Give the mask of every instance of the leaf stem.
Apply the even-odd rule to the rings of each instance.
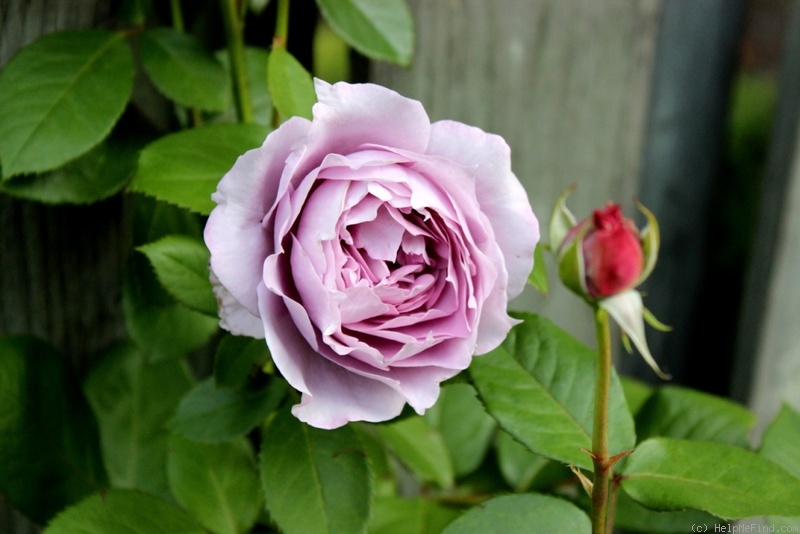
[[[239,16],[236,0],[221,0],[223,16],[228,44],[235,103],[239,122],[254,123],[254,115],[248,81],[248,75],[244,52],[243,18]]]
[[[273,48],[285,48],[288,40],[289,20],[289,0],[278,0],[277,7],[275,33],[273,39]]]
[[[180,0],[170,0],[171,17],[174,29],[180,32],[184,32],[185,28]]]
[[[612,465],[608,449],[608,410],[611,370],[611,345],[608,313],[600,307],[595,308],[595,325],[598,355],[594,407],[594,422],[592,442],[592,454],[594,466],[594,475],[592,495],[592,534],[605,534],[607,530],[607,515],[609,491],[609,475]]]

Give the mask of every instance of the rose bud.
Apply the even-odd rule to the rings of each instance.
[[[670,329],[655,318],[643,305],[640,293],[634,289],[648,277],[656,263],[659,244],[659,233],[657,221],[651,212],[637,202],[637,206],[649,222],[640,233],[632,221],[622,216],[620,206],[609,202],[604,209],[595,210],[591,216],[577,223],[565,204],[567,196],[573,191],[571,187],[558,199],[550,223],[550,244],[556,253],[559,275],[565,285],[593,306],[606,310],[636,347],[653,370],[661,377],[667,379],[668,375],[662,372],[649,352],[644,333],[644,321],[662,331]]]
[[[655,219],[650,212],[640,205],[640,209],[647,216],[649,223],[645,230],[640,234],[631,220],[622,216],[619,205],[609,202],[604,209],[595,210],[591,216],[577,223],[563,204],[567,196],[561,196],[551,222],[551,244],[556,252],[560,277],[567,287],[579,295],[590,301],[607,298],[638,286],[651,272],[656,260],[658,245],[658,228]]]

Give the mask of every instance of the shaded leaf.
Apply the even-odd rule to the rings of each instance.
[[[513,328],[502,345],[489,353],[474,359],[470,367],[470,375],[488,411],[503,429],[534,452],[553,459],[591,469],[592,463],[588,454],[580,449],[591,449],[596,358],[595,353],[542,317],[531,314],[517,314],[524,322]],[[617,374],[612,374],[609,408],[609,450],[614,454],[632,449],[635,441],[634,425]]]
[[[732,519],[763,515],[776,515],[791,516],[800,515],[800,481],[772,462],[750,451],[724,444],[662,438],[654,438],[641,443],[629,458],[625,468],[622,486],[628,494],[641,504],[649,508],[666,511],[696,508],[726,519]]]
[[[357,50],[370,58],[386,60],[405,65],[410,64],[414,43],[414,30],[412,16],[404,0],[317,0],[317,4],[329,25],[346,41]]]
[[[263,500],[255,457],[249,442],[242,438],[217,444],[207,444],[194,442],[172,434],[169,441],[168,474],[170,488],[177,499],[203,526],[218,534],[234,534],[250,531],[256,520],[263,504]]]
[[[498,465],[505,481],[517,492],[524,492],[530,488],[534,480],[551,461],[546,458],[532,452],[504,431],[499,431],[497,435],[495,446],[496,448]]]
[[[61,509],[106,486],[106,476],[102,466],[96,424],[79,389],[75,387],[64,358],[46,343],[27,336],[10,335],[0,337],[0,459],[0,491],[9,503],[36,522],[43,523]]]
[[[592,530],[589,518],[584,512],[569,502],[555,497],[538,494],[518,494],[492,498],[483,502],[452,523],[444,530],[442,534],[467,534],[497,532],[523,532],[533,534],[589,534]]]
[[[474,388],[468,384],[449,384],[441,388],[440,396],[435,405],[426,412],[424,417],[440,434],[448,452],[456,476],[463,476],[477,469],[484,459],[490,447],[496,426],[494,419],[488,415],[476,395]]]
[[[213,316],[217,316],[217,303],[213,293],[209,279],[209,251],[201,240],[181,235],[168,235],[154,242],[139,246],[137,250],[143,252],[149,259],[162,286],[177,300],[189,307]]]
[[[244,52],[248,75],[249,92],[253,111],[253,118],[255,123],[267,126],[272,126],[273,105],[267,82],[267,69],[269,54],[265,49],[254,47],[245,47]],[[228,122],[233,123],[238,121],[235,108],[233,104],[234,100],[233,94],[231,92],[230,105],[222,114],[213,117],[212,122]],[[230,58],[227,50],[221,50],[215,55],[227,71],[229,69]]]
[[[298,116],[311,119],[312,115],[312,107],[316,100],[316,95],[313,82],[310,75],[300,63],[287,51],[283,48],[275,48],[270,54],[268,62],[268,85],[275,107],[284,118]]]
[[[305,424],[293,417],[288,409],[283,409],[264,430],[260,459],[261,477],[268,511],[283,532],[288,534],[327,533],[350,533],[363,531],[370,513],[371,481],[367,461],[356,432],[346,426],[331,430],[321,430]]]
[[[168,433],[164,427],[177,406],[181,397],[191,386],[192,380],[188,371],[182,363],[174,360],[151,364],[147,362],[143,354],[130,344],[118,346],[108,352],[94,367],[84,384],[85,391],[99,424],[104,463],[113,486],[117,488],[139,489],[167,498],[171,497],[167,483],[166,462]]]
[[[376,500],[367,530],[368,534],[438,534],[462,514],[459,509],[448,507],[430,499],[420,498],[407,499],[396,497],[385,497]]]
[[[106,198],[120,191],[132,177],[135,170],[138,153],[137,146],[133,143],[109,139],[82,156],[68,163],[64,167],[38,175],[24,175],[0,182],[0,191],[22,198],[50,204],[89,204]]]
[[[544,245],[537,243],[534,253],[534,263],[533,268],[528,277],[528,283],[531,285],[541,293],[547,296],[549,289],[544,251]]]
[[[184,106],[206,110],[221,111],[225,109],[229,102],[230,85],[228,76],[219,61],[193,36],[171,28],[161,27],[148,30],[142,33],[140,41],[140,54],[143,67],[156,87],[167,97]]]
[[[140,155],[138,171],[130,185],[131,190],[143,193],[202,214],[209,214],[215,205],[210,198],[219,181],[230,169],[238,157],[245,152],[261,145],[266,135],[266,129],[263,125],[243,124],[216,124],[164,136],[146,146]]]
[[[218,330],[218,318],[193,310],[175,301],[161,286],[144,256],[131,258],[123,289],[123,308],[126,328],[131,338],[144,353],[150,361],[158,361],[180,358],[204,346]]]
[[[18,53],[0,72],[0,161],[5,179],[20,174],[51,170],[85,153],[102,141],[109,133],[124,109],[132,91],[134,70],[132,58],[123,34],[92,29],[54,33],[44,36]]]
[[[759,451],[759,454],[787,470],[791,474],[800,480],[800,412],[785,403],[776,418],[772,422],[764,433]]]
[[[181,509],[174,505],[157,497],[136,491],[117,489],[92,496],[59,514],[45,529],[44,534],[106,534],[123,532],[127,534],[205,534],[205,530]]]
[[[710,526],[721,523],[719,519],[712,515],[699,510],[688,510],[669,512],[661,512],[647,509],[632,499],[623,491],[619,491],[616,504],[615,521],[615,527],[637,532],[658,533],[668,533],[683,534],[696,531],[697,526],[702,525]],[[691,527],[695,525],[695,531]]]
[[[716,396],[682,387],[668,386],[659,389],[644,403],[636,417],[637,433],[641,441],[651,437],[660,436],[700,441],[713,441],[743,447],[748,447],[748,436],[756,421],[755,416],[744,407],[733,402]]]
[[[264,340],[227,334],[220,342],[218,346],[215,359],[214,378],[216,387],[240,388],[247,385],[256,367],[261,367],[270,361],[270,353]]]
[[[272,380],[267,387],[260,389],[242,389],[216,388],[212,377],[199,383],[183,397],[173,418],[169,423],[169,428],[176,433],[191,440],[209,443],[217,443],[244,435],[263,422],[278,406],[288,391],[285,381],[278,379]]]
[[[620,379],[628,406],[632,414],[636,415],[641,408],[654,392],[654,388],[640,381],[627,377],[620,377]]]
[[[422,417],[415,415],[393,423],[376,426],[379,435],[403,463],[416,474],[420,480],[434,482],[442,488],[449,488],[453,486],[454,480],[454,472],[448,450],[441,435]]]

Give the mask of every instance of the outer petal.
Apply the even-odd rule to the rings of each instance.
[[[387,88],[372,84],[355,84],[339,83],[332,85],[317,79],[314,84],[319,102],[313,106],[313,123],[309,134],[308,149],[294,174],[305,175],[318,165],[326,154],[339,154],[346,155],[356,151],[362,145],[368,143],[383,144],[423,154],[428,142],[431,122],[420,102],[402,96]]]
[[[659,377],[665,380],[671,379],[670,375],[662,371],[651,354],[646,342],[644,327],[642,298],[638,291],[632,289],[599,301],[597,305],[606,310],[633,342],[646,362]]]
[[[509,299],[522,293],[533,264],[533,253],[540,236],[538,222],[529,203],[526,191],[511,170],[510,148],[500,136],[485,133],[477,128],[452,121],[438,121],[431,126],[431,136],[427,154],[440,155],[466,167],[473,167],[476,180],[476,194],[482,210],[491,222],[496,239],[503,253],[509,277],[508,284]]]
[[[293,145],[303,138],[310,124],[307,120],[294,117],[268,136],[263,145],[240,156],[232,168],[221,180],[212,198],[217,204],[209,217],[204,234],[206,244],[211,252],[211,268],[221,283],[252,315],[258,315],[256,288],[261,279],[263,262],[272,249],[272,238],[264,234],[261,221],[275,201],[282,171]]]
[[[227,289],[219,283],[218,279],[213,272],[210,275],[213,290],[219,305],[220,326],[235,335],[249,336],[260,339],[264,338],[264,327],[260,317],[253,315],[233,297]]]
[[[268,290],[263,286],[259,286],[259,303],[264,323],[267,342],[270,348],[273,360],[290,385],[302,393],[301,403],[292,408],[294,415],[312,426],[329,429],[341,426],[350,421],[362,420],[376,422],[390,419],[398,415],[407,400],[393,388],[381,382],[362,376],[329,361],[312,348],[297,329],[285,307],[282,299]]]

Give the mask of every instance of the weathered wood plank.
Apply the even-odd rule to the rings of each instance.
[[[739,330],[736,371],[734,377],[734,393],[739,400],[747,401],[759,417],[760,430],[775,416],[782,402],[787,402],[800,410],[800,330],[797,325],[800,318],[800,119],[800,3],[795,0],[785,47],[772,145],[764,181],[759,222],[752,264],[750,269],[742,319]]]
[[[60,349],[79,367],[86,362],[87,355],[121,336],[123,331],[120,307],[121,274],[129,229],[123,224],[122,201],[119,197],[87,208],[45,206],[0,195],[0,333],[30,333],[49,341]],[[56,30],[97,26],[106,21],[111,3],[106,0],[0,0],[0,68],[20,49],[42,35]],[[0,532],[12,534],[31,534],[40,530],[0,500]]]
[[[410,70],[375,63],[371,79],[422,101],[433,119],[456,119],[504,136],[512,148],[513,168],[525,186],[544,231],[554,200],[572,182],[580,185],[569,205],[578,217],[610,199],[626,200],[628,210],[638,190],[660,2],[656,0],[631,1],[627,0],[566,2],[558,0],[454,0],[439,2],[418,0],[410,2],[417,26],[416,53]],[[543,312],[586,342],[594,344],[590,312],[580,300],[555,284],[550,296],[543,298],[530,291],[513,305]]]

